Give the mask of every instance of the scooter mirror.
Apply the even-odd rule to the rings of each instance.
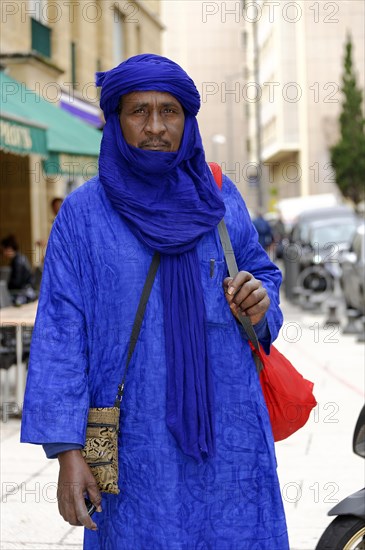
[[[354,431],[353,442],[353,452],[359,456],[365,458],[365,404],[361,411]]]

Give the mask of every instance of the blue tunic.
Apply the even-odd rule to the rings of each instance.
[[[227,305],[222,286],[227,271],[218,234],[215,229],[201,240],[198,247],[207,317],[207,338],[214,385],[217,456],[199,465],[181,452],[166,425],[166,376],[162,302],[158,272],[147,307],[140,335],[128,374],[121,415],[119,496],[103,494],[103,512],[92,517],[98,524],[98,532],[85,531],[84,548],[88,550],[288,550],[285,518],[277,476],[274,446],[269,419],[249,347]],[[117,386],[122,377],[129,337],[139,299],[153,253],[135,238],[109,202],[97,177],[82,186],[66,199],[55,221],[48,245],[37,317],[33,336],[22,423],[22,441],[39,444],[58,442],[84,444],[88,408],[113,406]],[[258,327],[262,342],[268,347],[270,339],[275,339],[282,323],[278,294],[281,276],[259,244],[243,200],[230,179],[224,178],[222,193],[227,208],[226,221],[236,254],[239,269],[249,271],[264,284],[272,301],[265,321]]]

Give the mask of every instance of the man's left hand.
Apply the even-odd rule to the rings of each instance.
[[[237,318],[239,310],[243,315],[249,316],[253,325],[257,324],[264,316],[270,305],[270,300],[266,290],[262,285],[261,281],[257,280],[251,273],[244,271],[240,271],[234,278],[228,277],[223,280],[223,285],[227,301],[234,316]]]

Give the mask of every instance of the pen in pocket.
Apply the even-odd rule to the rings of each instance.
[[[213,278],[214,274],[215,266],[215,261],[214,259],[210,259],[210,278]]]

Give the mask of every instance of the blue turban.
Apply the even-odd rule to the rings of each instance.
[[[96,77],[96,85],[102,87],[100,105],[106,119],[112,112],[117,110],[121,95],[137,91],[156,91],[167,92],[174,96],[183,106],[186,112],[196,116],[200,108],[200,97],[193,81],[181,67],[167,58],[156,55],[143,54],[128,59],[116,67],[106,72],[97,72]]]
[[[100,104],[106,118],[99,161],[99,176],[106,194],[113,206],[121,215],[135,236],[150,249],[161,253],[161,288],[164,310],[164,323],[167,370],[167,391],[166,423],[183,452],[199,461],[215,454],[214,403],[212,377],[207,353],[206,320],[200,269],[196,245],[205,234],[215,228],[224,215],[225,207],[206,161],[196,117],[200,104],[199,94],[192,80],[180,66],[168,59],[157,55],[143,54],[129,59],[110,71],[97,74],[96,84],[102,87]],[[120,126],[118,108],[122,95],[136,91],[158,91],[171,93],[181,104],[185,112],[184,132],[177,152],[166,152],[145,150],[129,145],[125,140]]]

